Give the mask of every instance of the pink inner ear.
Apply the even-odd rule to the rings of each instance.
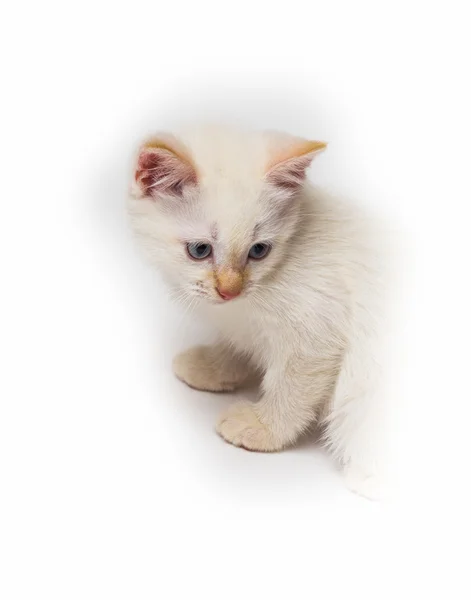
[[[313,154],[308,154],[303,156],[292,158],[278,164],[267,173],[266,177],[266,181],[280,188],[293,191],[300,187],[303,183],[306,177],[306,170],[309,166],[313,158]]]
[[[294,192],[303,185],[306,178],[306,171],[316,154],[326,148],[325,142],[296,139],[283,147],[283,145],[273,153],[272,159],[267,167],[267,172],[265,177],[266,181],[284,190]]]
[[[139,155],[135,178],[144,196],[149,197],[155,197],[163,193],[177,196],[181,196],[184,185],[195,185],[197,181],[196,173],[191,164],[184,159],[165,148],[148,147],[143,149]]]

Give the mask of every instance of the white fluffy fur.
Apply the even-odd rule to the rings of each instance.
[[[179,199],[162,191],[149,198],[136,183],[128,205],[133,226],[150,259],[158,267],[178,296],[216,326],[221,336],[215,347],[194,348],[174,359],[176,375],[194,388],[216,391],[233,390],[255,370],[263,375],[258,403],[238,402],[222,415],[216,429],[227,442],[256,451],[277,451],[291,444],[316,421],[321,426],[326,444],[345,469],[348,486],[363,494],[374,496],[382,436],[383,401],[379,391],[379,331],[383,269],[377,228],[362,212],[314,188],[307,180],[293,193],[271,185],[266,176],[267,168],[294,140],[279,134],[237,132],[219,127],[190,130],[169,141],[181,148],[197,170],[198,184],[183,189]],[[252,263],[243,294],[235,300],[222,303],[207,270],[223,268],[235,256],[243,264],[250,246],[257,241],[270,241],[274,247],[266,259]],[[185,241],[207,241],[215,245],[214,265],[189,260],[185,249]]]

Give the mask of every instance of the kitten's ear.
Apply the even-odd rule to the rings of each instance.
[[[269,183],[284,190],[294,192],[302,186],[306,177],[306,171],[315,156],[326,148],[327,144],[320,141],[309,141],[296,139],[287,144],[281,149],[274,152],[274,157],[270,161],[266,171],[265,180]]]
[[[176,139],[169,136],[149,139],[140,149],[135,172],[135,184],[133,188],[134,195],[141,198],[157,198],[162,195],[181,197],[185,186],[198,184],[196,171],[184,147]]]

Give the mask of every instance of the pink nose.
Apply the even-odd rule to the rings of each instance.
[[[226,301],[231,300],[238,296],[240,293],[239,291],[235,292],[230,292],[225,290],[217,289],[218,293],[222,299]]]

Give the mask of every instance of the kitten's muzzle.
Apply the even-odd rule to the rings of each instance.
[[[230,268],[224,268],[217,274],[216,281],[217,279],[216,289],[220,297],[225,301],[232,300],[241,294],[244,282],[243,275],[240,271]]]

